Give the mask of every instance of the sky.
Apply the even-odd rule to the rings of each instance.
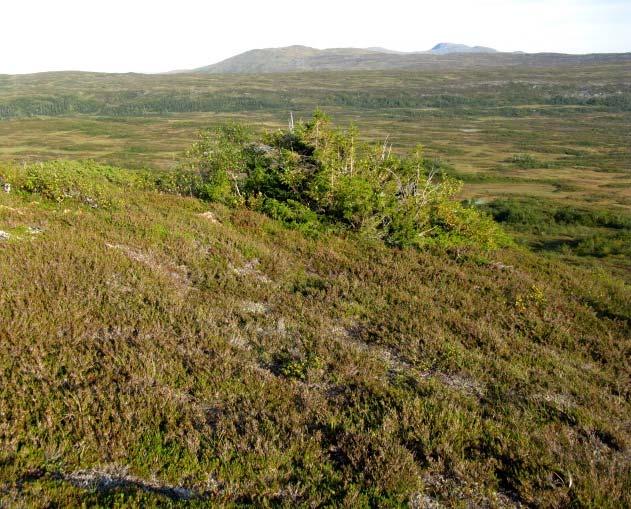
[[[319,0],[313,3],[294,0],[245,1],[241,0],[0,0],[0,73],[11,74],[61,70],[117,72],[160,72],[204,66],[253,48],[274,47],[301,44],[318,48],[379,46],[402,51],[427,50],[441,41],[488,46],[504,51],[584,53],[603,52],[631,52],[631,0],[393,0],[375,2],[370,0]]]

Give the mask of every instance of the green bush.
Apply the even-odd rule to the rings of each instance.
[[[460,189],[461,183],[445,174],[437,163],[425,158],[420,147],[405,157],[394,155],[388,146],[362,143],[354,126],[345,131],[331,127],[328,116],[317,110],[310,121],[298,124],[294,129],[271,132],[258,139],[246,128],[237,124],[226,125],[213,132],[204,132],[186,154],[186,159],[175,176],[167,183],[181,192],[230,205],[247,205],[309,235],[317,235],[325,229],[342,228],[369,238],[380,239],[389,245],[398,247],[431,245],[499,247],[509,241],[491,219],[474,210],[465,208],[452,198]]]
[[[256,209],[267,214],[274,219],[278,220],[289,226],[300,230],[306,235],[310,237],[317,237],[322,230],[322,226],[316,213],[306,206],[296,201],[289,199],[284,202],[279,201],[273,198],[266,198],[259,203]]]

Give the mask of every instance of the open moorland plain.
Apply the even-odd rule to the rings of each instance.
[[[599,267],[605,265],[625,280],[629,278],[628,219],[631,203],[630,151],[631,115],[631,56],[623,55],[557,65],[517,65],[472,69],[465,65],[428,70],[216,75],[198,74],[151,75],[126,74],[50,73],[21,76],[0,76],[0,159],[7,161],[30,161],[61,158],[90,159],[133,168],[167,168],[175,166],[182,151],[192,142],[198,130],[236,119],[260,129],[287,125],[290,110],[296,118],[307,117],[317,107],[323,108],[340,124],[356,123],[368,139],[391,143],[396,151],[422,144],[427,154],[451,165],[451,173],[466,182],[462,195],[492,209],[494,215],[534,248],[562,255],[569,261]],[[618,229],[595,216],[618,214],[626,226]],[[579,209],[574,218],[560,218],[559,207]],[[519,211],[507,215],[506,206]]]
[[[105,74],[70,72],[0,77],[0,179],[12,188],[0,198],[0,506],[170,506],[521,507],[627,507],[631,505],[631,287],[631,56],[619,56],[557,65],[451,66],[424,69],[333,71],[274,74]],[[287,129],[291,112],[296,128]]]

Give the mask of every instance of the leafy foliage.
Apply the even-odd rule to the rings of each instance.
[[[213,132],[202,132],[198,140],[187,153],[187,160],[175,176],[176,188],[198,197],[231,205],[244,204],[313,236],[326,227],[340,227],[397,247],[419,247],[432,244],[461,247],[471,245],[494,248],[507,243],[507,238],[489,217],[464,207],[452,198],[460,189],[460,182],[443,174],[439,165],[425,157],[420,146],[404,158],[393,154],[390,146],[362,143],[356,128],[352,126],[346,131],[332,128],[328,116],[317,110],[310,121],[298,124],[294,129],[267,133],[262,140],[255,140],[244,126],[233,124],[224,126]]]

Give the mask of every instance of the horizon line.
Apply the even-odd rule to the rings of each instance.
[[[135,71],[131,70],[123,71],[90,70],[74,69],[41,70],[25,72],[0,72],[0,76],[23,76],[50,73],[80,73],[103,74],[124,74],[155,75],[197,73],[196,69],[211,66],[252,51],[282,49],[297,47],[303,47],[320,51],[350,49],[371,51],[386,54],[390,52],[401,55],[423,55],[439,57],[446,57],[452,55],[459,55],[476,56],[483,55],[487,56],[498,55],[518,55],[525,56],[548,55],[586,56],[599,55],[620,55],[631,54],[631,50],[623,51],[575,53],[571,52],[551,51],[530,52],[517,50],[513,51],[496,50],[490,53],[462,52],[455,52],[440,54],[430,52],[436,45],[429,50],[402,51],[380,46],[363,47],[345,46],[322,48],[300,44],[293,44],[286,46],[276,46],[253,48],[211,63],[189,68],[172,69],[160,71]],[[472,48],[480,47],[495,49],[491,47],[478,45],[470,46],[465,44],[444,42],[436,44],[451,44],[465,46]],[[322,71],[287,71],[286,73],[296,72],[303,73]],[[354,72],[376,71],[368,70],[355,69]],[[332,70],[329,72],[349,72],[344,70]],[[404,69],[385,69],[377,71],[394,70],[406,70]],[[259,73],[238,73],[242,74],[261,74]]]

